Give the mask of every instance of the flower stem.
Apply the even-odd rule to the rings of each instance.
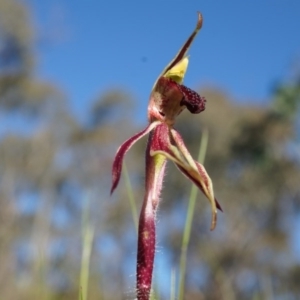
[[[155,231],[155,212],[152,207],[152,205],[148,198],[144,203],[142,208],[139,222],[138,241],[137,271],[137,300],[149,300],[151,289],[153,268],[154,264],[155,244],[156,240]]]
[[[156,241],[156,213],[158,206],[159,199],[164,173],[166,161],[166,158],[160,155],[151,156],[150,151],[151,145],[155,136],[152,132],[149,137],[146,152],[146,167],[145,190],[145,195],[139,221],[138,238],[137,267],[137,300],[149,300],[151,289],[153,268],[154,266],[154,261]]]

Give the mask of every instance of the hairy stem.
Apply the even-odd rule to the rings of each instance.
[[[140,214],[138,234],[137,268],[137,300],[149,300],[151,289],[153,268],[154,264],[156,233],[156,213],[158,205],[160,192],[162,187],[162,183],[166,161],[165,157],[160,155],[150,156],[150,148],[153,138],[155,138],[155,132],[152,132],[149,137],[146,152],[146,177],[145,186],[146,190],[142,209]]]
[[[155,211],[152,206],[151,202],[145,199],[141,212],[139,223],[138,240],[137,272],[137,300],[149,300],[150,293],[151,289],[152,277],[154,261],[155,247]]]

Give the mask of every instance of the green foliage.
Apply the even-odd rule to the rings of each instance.
[[[297,82],[290,84],[279,84],[275,91],[275,95],[273,103],[273,107],[275,112],[280,116],[285,119],[292,119],[296,117],[299,113],[300,99],[300,77]]]

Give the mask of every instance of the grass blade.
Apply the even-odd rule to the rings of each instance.
[[[130,180],[130,179],[125,161],[123,164],[124,166],[124,170],[125,184],[129,200],[133,219],[136,231],[137,233],[138,229],[138,215],[137,210],[136,203],[134,199],[132,186]]]
[[[192,222],[194,213],[195,205],[198,189],[195,185],[192,185],[190,194],[186,220],[185,225],[181,249],[180,264],[180,268],[179,291],[179,300],[183,300],[184,296],[185,285],[186,265],[187,254],[187,250],[190,239]],[[198,156],[198,160],[202,165],[204,162],[208,141],[208,130],[203,130],[201,139],[199,152]]]
[[[89,202],[87,199],[86,202],[85,206],[83,210],[82,225],[82,253],[81,264],[80,279],[79,300],[87,300],[88,294],[89,271],[91,254],[94,236],[94,226],[90,224],[89,215]]]

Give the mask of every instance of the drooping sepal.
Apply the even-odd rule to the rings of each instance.
[[[220,205],[214,196],[212,184],[211,180],[209,176],[203,166],[199,163],[195,161],[195,162],[197,166],[198,172],[195,172],[193,169],[189,168],[184,168],[180,165],[176,164],[179,170],[188,178],[200,189],[210,202],[211,204],[212,213],[211,230],[214,230],[216,226],[217,222],[217,210],[218,208],[221,212],[223,210],[222,209]]]
[[[170,130],[166,124],[159,124],[153,133],[153,138],[150,151],[150,155],[154,156],[160,154],[158,155],[163,155],[167,158],[173,161],[183,174],[187,176],[191,181],[195,183],[208,199],[211,203],[212,215],[211,230],[215,229],[217,218],[217,208],[221,208],[219,204],[216,200],[214,196],[213,187],[212,182],[204,167],[199,163],[194,160],[185,146],[183,140],[178,132],[173,129]],[[174,142],[171,141],[171,136]]]
[[[119,181],[121,175],[123,160],[126,153],[131,147],[131,146],[141,138],[147,134],[156,127],[159,123],[160,122],[154,122],[150,124],[144,129],[144,130],[138,133],[127,140],[118,148],[113,164],[112,171],[112,180],[111,195],[119,183]]]
[[[184,142],[180,134],[175,130],[171,128],[171,134],[178,148],[187,162],[187,166],[177,164],[178,168],[189,178],[197,185],[207,198],[210,202],[211,206],[212,214],[211,231],[215,228],[217,220],[217,203],[221,210],[222,210],[219,204],[216,200],[214,196],[213,187],[212,182],[203,165],[193,159],[191,155],[186,147]]]

